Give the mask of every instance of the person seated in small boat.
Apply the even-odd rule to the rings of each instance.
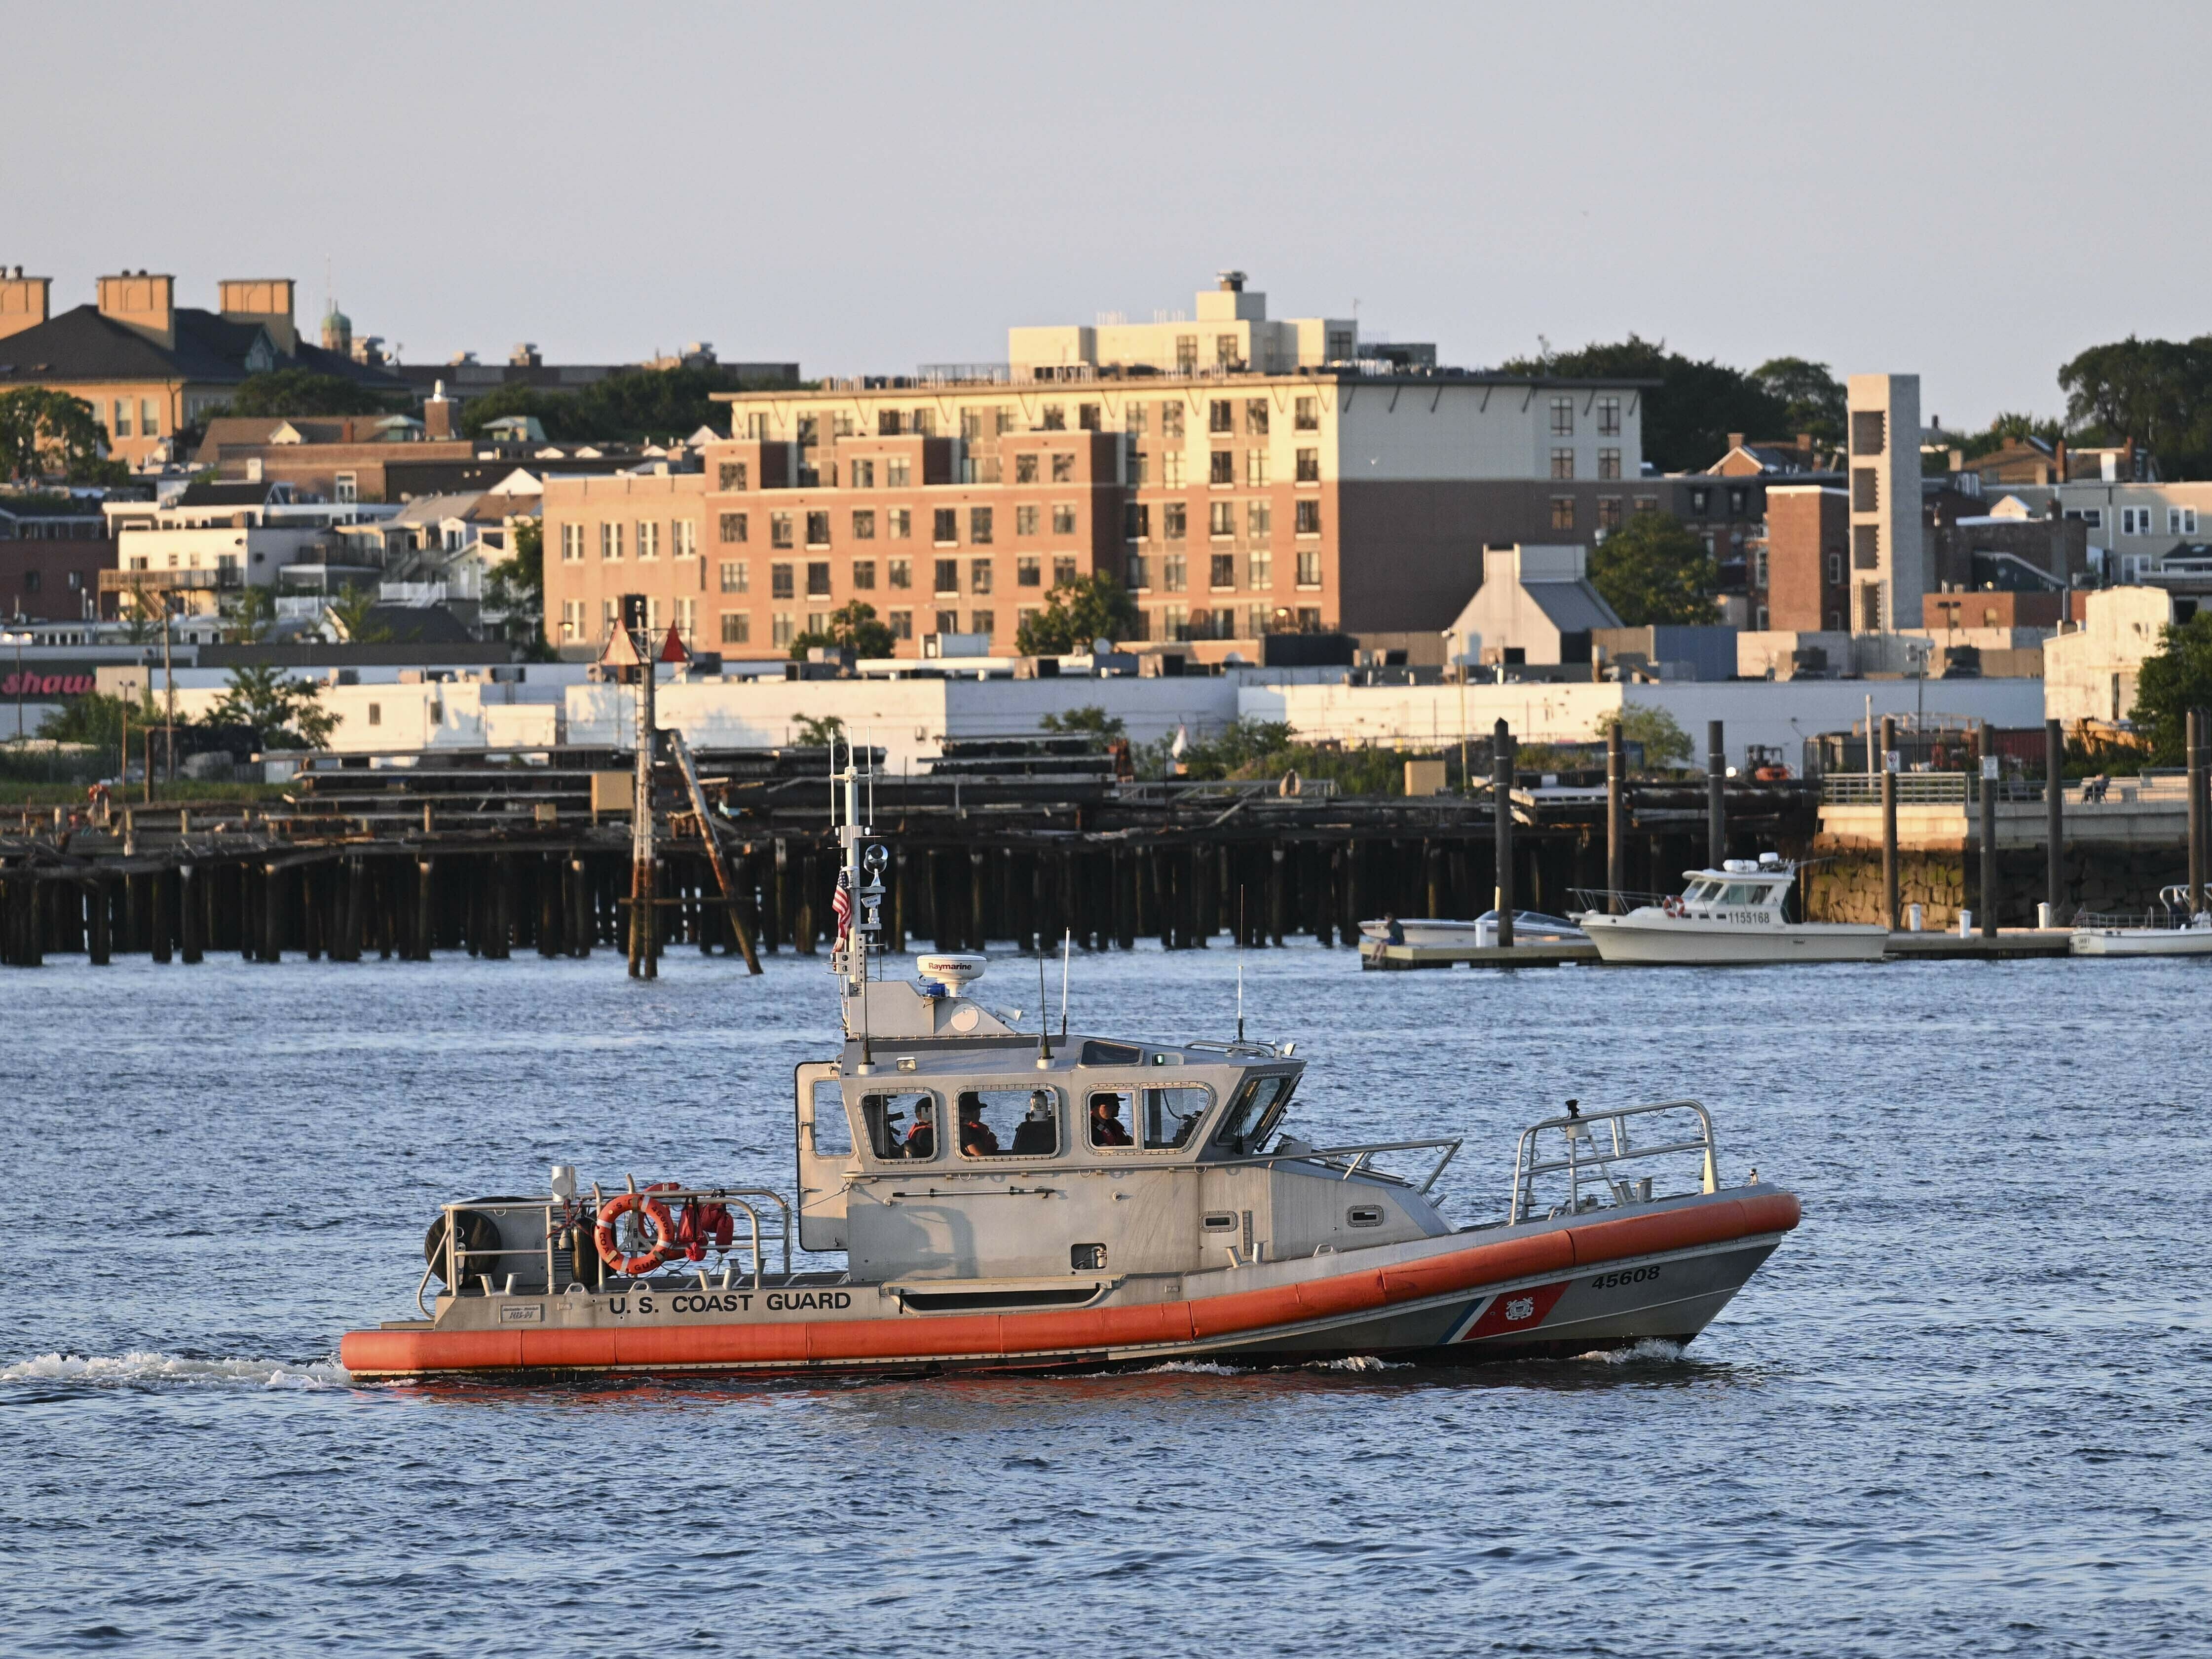
[[[982,1119],[982,1104],[978,1095],[971,1091],[963,1091],[957,1097],[958,1127],[958,1143],[963,1155],[969,1157],[998,1155],[1002,1150],[994,1133]]]
[[[1056,1127],[1053,1121],[1051,1096],[1047,1091],[1033,1091],[1030,1107],[1024,1119],[1016,1128],[1011,1151],[1017,1156],[1051,1157],[1057,1150]]]
[[[1120,1097],[1113,1093],[1098,1093],[1092,1096],[1091,1101],[1091,1139],[1093,1146],[1118,1147],[1133,1146],[1131,1133],[1119,1119]]]
[[[902,1145],[902,1155],[908,1160],[926,1160],[934,1157],[934,1136],[933,1103],[926,1097],[915,1103],[914,1121]]]

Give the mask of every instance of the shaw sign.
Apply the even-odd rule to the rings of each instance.
[[[91,672],[71,670],[51,672],[27,667],[19,672],[11,670],[0,678],[0,697],[50,698],[75,696],[92,692],[95,688],[95,676]]]

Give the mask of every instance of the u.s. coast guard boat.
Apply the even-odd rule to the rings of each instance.
[[[858,904],[835,952],[846,1035],[835,1055],[796,1068],[797,1200],[761,1188],[670,1182],[583,1185],[559,1167],[545,1194],[447,1204],[431,1225],[416,1317],[347,1334],[340,1358],[357,1377],[421,1377],[443,1374],[871,1373],[1085,1368],[1203,1358],[1275,1364],[1376,1356],[1450,1364],[1505,1355],[1566,1354],[1696,1337],[1800,1220],[1797,1199],[1768,1183],[1726,1184],[1709,1114],[1693,1101],[1562,1112],[1522,1133],[1504,1218],[1456,1229],[1440,1214],[1437,1182],[1462,1142],[1412,1139],[1320,1149],[1281,1133],[1306,1063],[1287,1042],[1155,1042],[1080,1033],[1023,1032],[973,995],[980,957],[923,957],[918,980],[884,979],[873,949],[884,848],[859,819],[859,773],[846,768],[842,890]],[[799,1250],[845,1256],[843,1269],[793,1267]]]

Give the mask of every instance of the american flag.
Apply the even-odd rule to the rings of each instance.
[[[849,870],[840,868],[832,902],[838,922],[838,930],[841,939],[851,930],[854,909]]]

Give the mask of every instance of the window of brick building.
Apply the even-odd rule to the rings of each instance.
[[[854,562],[851,569],[851,584],[855,591],[872,591],[876,586],[877,567],[873,559],[860,559]]]
[[[1297,536],[1319,536],[1322,528],[1320,503],[1316,501],[1299,501],[1295,505],[1294,531]]]
[[[980,610],[970,612],[970,633],[988,636],[995,633],[995,612],[989,610]]]
[[[111,435],[114,437],[127,437],[132,435],[131,408],[130,400],[124,398],[112,399],[111,419]]]
[[[1124,538],[1134,542],[1148,539],[1151,533],[1151,508],[1148,503],[1129,502],[1125,504],[1124,517]]]
[[[1034,453],[1018,454],[1015,459],[1015,482],[1018,484],[1030,484],[1039,481],[1039,456]]]
[[[887,539],[908,539],[911,538],[911,510],[902,507],[888,509],[885,514],[885,528]]]
[[[849,465],[849,486],[855,489],[872,489],[875,487],[876,465],[873,458],[862,457],[854,459]]]
[[[1872,633],[1882,632],[1882,593],[1879,583],[1862,584],[1860,590],[1860,624],[1862,631]]]
[[[1041,429],[1050,431],[1065,430],[1066,426],[1065,407],[1056,404],[1049,404],[1043,406],[1042,413]]]
[[[1554,435],[1571,435],[1574,431],[1574,411],[1572,397],[1555,397],[1550,399],[1550,432]]]
[[[1179,542],[1185,538],[1187,524],[1187,504],[1180,501],[1162,502],[1162,532],[1164,538],[1171,542]]]
[[[583,526],[576,524],[563,524],[561,528],[561,557],[562,562],[580,562],[585,557]]]
[[[887,624],[894,640],[910,640],[913,636],[913,613],[910,610],[898,609],[887,612]]]
[[[1550,504],[1550,528],[1556,530],[1572,530],[1576,521],[1575,498],[1571,496],[1553,496]]]
[[[1101,407],[1096,404],[1086,403],[1078,405],[1078,424],[1080,429],[1095,432],[1101,430]]]
[[[1182,592],[1186,590],[1188,579],[1188,561],[1182,554],[1169,554],[1161,559],[1161,586],[1164,592]]]
[[[721,613],[720,627],[720,642],[725,645],[747,644],[750,641],[750,614],[742,611]]]
[[[1319,550],[1299,550],[1297,555],[1297,585],[1302,588],[1316,587],[1322,585],[1322,562]]]
[[[1036,556],[1022,556],[1016,559],[1017,586],[1037,587],[1042,586],[1041,561]]]
[[[743,512],[734,513],[724,513],[719,515],[719,532],[720,540],[725,544],[743,543],[748,540],[748,515]]]
[[[877,414],[877,434],[880,436],[899,435],[902,428],[902,412],[894,410],[879,410]]]
[[[1850,417],[1851,453],[1856,456],[1878,456],[1884,452],[1886,442],[1886,416],[1882,410],[1860,410],[1852,412]]]
[[[617,562],[623,558],[623,529],[619,524],[607,523],[600,526],[600,553],[603,561]]]
[[[1826,555],[1826,580],[1830,585],[1840,585],[1844,580],[1844,558],[1841,550],[1832,550]]]
[[[1599,496],[1596,504],[1597,528],[1601,532],[1608,532],[1620,528],[1622,522],[1622,501],[1618,496]]]
[[[1015,512],[1015,529],[1017,537],[1031,537],[1040,532],[1040,509],[1035,505],[1017,506]]]
[[[969,538],[972,544],[990,545],[994,539],[994,509],[988,507],[971,507],[969,513]]]
[[[1270,482],[1270,458],[1267,450],[1255,448],[1246,451],[1245,483],[1249,487],[1266,487]]]
[[[911,466],[909,458],[900,456],[884,457],[883,468],[885,486],[894,488],[908,486],[910,479]]]
[[[793,515],[788,512],[775,512],[770,514],[770,543],[773,547],[788,548],[793,545]]]
[[[1180,399],[1162,404],[1160,430],[1164,438],[1182,439],[1185,432],[1185,404]]]
[[[334,478],[334,498],[339,504],[355,503],[358,498],[357,475],[352,472],[337,472]]]
[[[1621,477],[1621,451],[1615,447],[1599,449],[1597,459],[1597,476],[1601,481],[1618,481]]]
[[[1141,489],[1148,485],[1150,475],[1150,456],[1140,450],[1129,457],[1129,483],[1133,487]]]
[[[1320,426],[1318,398],[1311,396],[1301,396],[1295,399],[1293,425],[1295,430],[1304,431],[1318,430]]]
[[[659,524],[653,521],[640,521],[636,526],[637,558],[641,562],[658,560],[660,550]]]
[[[941,595],[958,592],[958,562],[955,559],[939,559],[934,562],[934,592]]]
[[[958,614],[956,611],[940,610],[935,612],[935,631],[940,635],[954,634],[959,632]]]
[[[690,520],[672,520],[673,556],[678,559],[692,558],[698,556],[697,521]]]
[[[806,544],[810,546],[827,546],[830,540],[830,514],[826,511],[809,511],[805,515]]]
[[[1265,591],[1272,586],[1272,553],[1264,550],[1255,550],[1249,556],[1247,564],[1248,586],[1255,590]]]
[[[875,539],[876,535],[876,512],[872,509],[855,509],[852,514],[852,538],[856,540]]]
[[[1233,486],[1236,481],[1235,455],[1233,451],[1217,449],[1210,453],[1209,485],[1214,487]]]
[[[1859,569],[1877,569],[1880,563],[1880,544],[1879,526],[1856,526],[1852,529],[1853,566]]]
[[[1710,489],[1704,488],[1693,488],[1689,492],[1689,511],[1692,517],[1705,517],[1710,511]]]
[[[794,580],[794,567],[789,562],[777,562],[771,565],[771,586],[770,592],[772,599],[790,599],[795,596]]]
[[[1216,553],[1210,556],[1209,586],[1218,590],[1233,590],[1236,583],[1236,556],[1232,553]]]
[[[1051,458],[1051,478],[1054,483],[1066,483],[1073,481],[1075,457],[1073,453],[1054,453]]]
[[[1240,337],[1233,332],[1216,335],[1216,364],[1222,366],[1232,366],[1243,362]]]
[[[1555,481],[1571,481],[1575,476],[1575,453],[1572,447],[1553,447],[1550,453],[1550,477]]]
[[[775,612],[772,617],[771,644],[777,649],[787,649],[793,642],[796,631],[794,618],[791,612]]]
[[[1073,585],[1078,580],[1077,572],[1078,560],[1074,555],[1057,555],[1053,558],[1053,583],[1055,587]]]
[[[1298,483],[1316,483],[1322,481],[1318,448],[1300,448],[1295,453],[1295,481]]]
[[[986,557],[970,560],[969,576],[969,592],[980,595],[988,594],[993,591],[994,575],[993,562]]]
[[[1127,584],[1133,591],[1146,591],[1151,587],[1151,560],[1141,553],[1132,552],[1127,556],[1125,568]]]
[[[749,488],[748,463],[741,461],[720,463],[718,469],[719,489],[727,492],[742,491]]]
[[[1178,489],[1185,483],[1185,453],[1179,449],[1164,453],[1162,458],[1162,483],[1165,488]]]
[[[1198,360],[1198,337],[1193,334],[1176,336],[1176,345],[1178,372],[1187,374],[1195,372]]]
[[[1618,436],[1621,430],[1621,401],[1617,396],[1600,397],[1596,401],[1595,410],[1598,434],[1601,436]]]
[[[1635,500],[1635,510],[1638,512],[1647,512],[1656,511],[1658,507],[1658,498],[1655,495],[1638,495]]]
[[[1076,532],[1077,519],[1077,507],[1072,503],[1055,503],[1052,511],[1052,531],[1054,535],[1070,535]]]
[[[1208,431],[1212,434],[1226,434],[1234,432],[1234,411],[1232,400],[1223,398],[1209,400],[1208,415]]]
[[[1270,409],[1267,400],[1264,398],[1247,399],[1245,406],[1245,431],[1251,435],[1266,435],[1269,430]]]
[[[577,641],[583,638],[585,604],[581,600],[568,600],[562,603],[561,637],[565,641]]]
[[[1217,539],[1226,539],[1234,536],[1236,525],[1237,507],[1233,501],[1222,501],[1211,503],[1209,508],[1209,536]]]
[[[1272,528],[1272,504],[1267,501],[1256,501],[1247,503],[1246,511],[1246,529],[1248,538],[1256,542],[1264,542],[1270,538]]]
[[[1732,516],[1742,516],[1748,511],[1749,501],[1748,487],[1736,486],[1728,489],[1728,512]]]
[[[1142,403],[1132,401],[1125,404],[1124,429],[1127,434],[1141,435],[1146,432],[1148,424],[1147,406]]]
[[[957,509],[947,507],[933,509],[933,540],[939,545],[957,544]]]
[[[722,561],[719,566],[719,590],[727,594],[749,592],[749,562],[745,561]]]

